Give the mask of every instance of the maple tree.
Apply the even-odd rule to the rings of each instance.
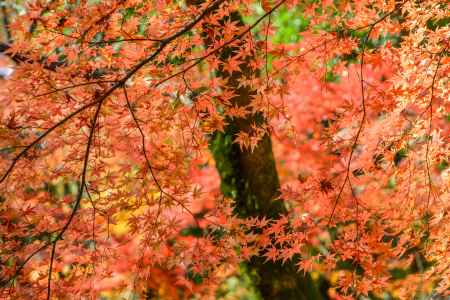
[[[247,294],[266,299],[380,299],[444,299],[450,295],[450,170],[449,27],[448,4],[444,1],[316,1],[312,0],[250,1],[164,1],[104,0],[80,1],[1,1],[5,39],[0,48],[14,70],[1,84],[0,121],[0,297],[7,299],[92,299],[116,295],[139,299],[238,298],[227,294],[226,285],[230,278],[248,281]]]

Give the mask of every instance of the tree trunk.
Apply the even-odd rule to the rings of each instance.
[[[221,189],[224,195],[234,200],[234,213],[241,217],[257,216],[271,218],[275,218],[287,212],[283,202],[278,199],[280,186],[272,149],[272,144],[270,136],[266,134],[253,151],[248,149],[241,150],[240,146],[233,142],[239,132],[249,132],[252,124],[263,125],[266,121],[261,114],[254,114],[244,118],[227,119],[227,125],[224,132],[214,132],[210,142],[210,149],[215,159],[217,168],[221,178]],[[312,280],[309,274],[304,275],[298,271],[294,261],[284,263],[278,262],[264,262],[264,258],[254,258],[247,264],[251,274],[256,274],[255,285],[264,299],[281,299],[285,300],[294,299],[306,300],[325,299],[327,296],[322,296],[316,285]],[[227,84],[226,89],[232,89],[236,96],[231,99],[232,104],[241,107],[249,105],[252,97],[257,92],[248,87],[239,86],[239,83],[248,78],[255,72],[249,68],[252,57],[247,57],[245,62],[240,65],[240,71],[235,71],[231,74],[221,69],[217,70],[217,75],[226,80]],[[224,48],[218,55],[221,61],[225,61],[236,54],[241,46],[245,46],[243,42],[237,46]],[[236,12],[228,17],[244,26],[241,16]],[[210,44],[205,38],[205,45]]]
[[[274,200],[279,194],[279,181],[275,166],[270,137],[266,135],[253,152],[247,151],[241,151],[238,145],[232,142],[239,128],[234,122],[227,126],[224,133],[216,132],[211,140],[210,145],[221,180],[221,189],[225,196],[234,199],[234,213],[242,217],[256,216],[272,218],[285,213],[286,209],[280,200]],[[292,299],[305,300],[326,299],[321,294],[316,285],[308,274],[299,273],[294,261],[289,261],[284,264],[280,262],[265,262],[263,257],[254,257],[248,264],[249,274],[256,274],[254,284],[259,291],[263,299]]]

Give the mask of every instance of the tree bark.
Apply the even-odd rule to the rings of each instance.
[[[210,149],[214,157],[221,180],[221,189],[224,195],[234,200],[234,213],[243,218],[252,216],[275,218],[288,212],[282,200],[278,199],[280,194],[280,185],[272,148],[271,138],[267,133],[253,150],[241,149],[239,145],[233,142],[239,132],[250,132],[252,124],[263,125],[266,121],[262,115],[257,113],[244,118],[227,119],[227,125],[224,132],[214,132],[210,142]],[[326,299],[308,274],[299,273],[294,261],[290,261],[283,264],[279,262],[266,262],[260,257],[255,257],[247,264],[251,274],[257,274],[253,280],[263,299],[279,299],[287,300],[291,299],[304,300]],[[256,90],[238,84],[258,72],[250,68],[251,61],[255,57],[247,57],[240,67],[240,71],[235,71],[230,74],[221,68],[216,71],[216,75],[224,79],[227,84],[226,89],[232,89],[236,96],[231,99],[232,104],[241,107],[247,106],[251,101],[252,97],[256,95]],[[236,54],[246,43],[240,42],[237,46],[227,47],[217,54],[221,61],[225,61]],[[229,18],[244,27],[241,17],[238,12],[234,12]],[[205,39],[205,45],[210,43]]]

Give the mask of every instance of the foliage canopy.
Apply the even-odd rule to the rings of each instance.
[[[245,263],[259,258],[259,265],[274,263],[281,269],[292,263],[300,273],[308,272],[316,283],[326,282],[326,295],[331,299],[406,299],[450,296],[450,179],[449,18],[446,0],[400,1],[229,0],[195,1],[77,0],[1,1],[5,29],[0,51],[9,58],[15,72],[0,85],[0,297],[7,299],[93,299],[113,293],[144,298],[158,295],[165,299],[226,297],[225,285],[252,285],[251,272],[245,272]],[[241,181],[239,175],[253,180]]]

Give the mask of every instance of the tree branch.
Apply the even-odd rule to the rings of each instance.
[[[75,111],[71,113],[58,122],[27,146],[15,157],[5,173],[4,173],[0,179],[0,184],[7,178],[19,159],[25,155],[29,150],[57,128],[59,127],[75,116],[92,106],[101,102],[111,95],[115,90],[123,86],[128,79],[129,79],[144,66],[155,59],[165,48],[168,45],[173,41],[186,33],[196,25],[206,16],[217,8],[225,0],[217,0],[209,6],[193,21],[187,25],[180,31],[165,39],[161,42],[159,47],[149,56],[137,64],[132,68],[118,81],[96,100],[83,106]],[[0,44],[0,53],[1,51],[2,44]]]
[[[216,0],[209,5],[199,16],[189,23],[179,31],[171,36],[161,41],[159,47],[149,56],[137,64],[126,73],[124,77],[117,82],[95,100],[83,106],[65,117],[24,148],[13,160],[11,164],[3,175],[0,180],[0,185],[6,179],[13,169],[19,159],[20,159],[34,146],[59,127],[75,116],[92,106],[97,105],[97,109],[94,116],[94,120],[89,137],[86,149],[82,173],[81,178],[82,182],[80,186],[74,208],[68,220],[61,229],[55,240],[51,242],[47,242],[26,258],[24,262],[20,265],[12,276],[7,280],[0,282],[1,286],[7,285],[19,275],[28,261],[35,255],[52,244],[52,254],[49,269],[49,274],[47,294],[47,299],[50,299],[51,290],[50,286],[51,280],[51,273],[53,266],[54,253],[57,241],[60,240],[65,232],[69,227],[78,210],[82,195],[83,188],[85,184],[88,159],[93,137],[94,128],[103,102],[117,89],[124,86],[125,82],[129,79],[144,66],[155,59],[165,48],[169,44],[192,29],[205,17],[217,9],[225,0]],[[9,50],[9,45],[2,43],[0,45],[0,52]]]

